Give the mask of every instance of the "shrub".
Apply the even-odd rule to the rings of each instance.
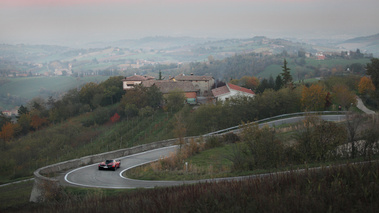
[[[240,140],[239,136],[231,132],[232,133],[228,133],[224,135],[223,134],[223,139],[224,143],[235,143],[239,141],[240,141]]]
[[[216,136],[211,136],[207,138],[206,137],[205,148],[208,149],[214,148],[216,147],[220,147],[222,144],[222,142],[220,138]]]

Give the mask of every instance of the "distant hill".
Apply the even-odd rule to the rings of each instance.
[[[354,50],[359,49],[364,53],[373,53],[374,57],[379,57],[379,34],[376,34],[374,35],[362,37],[359,37],[347,40],[337,45],[340,47],[349,50]]]
[[[106,43],[100,42],[96,42],[88,43],[86,46],[93,48],[102,48],[108,46],[123,48],[136,49],[150,49],[163,50],[175,48],[185,46],[198,44],[218,40],[213,38],[204,38],[184,37],[180,37],[158,36],[153,37],[146,37],[139,39],[130,39],[120,40],[112,42]]]

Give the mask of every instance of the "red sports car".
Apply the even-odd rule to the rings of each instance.
[[[105,169],[111,169],[115,171],[116,171],[117,168],[120,168],[121,163],[120,160],[106,160],[105,162],[101,162],[98,166],[99,171],[100,170]]]

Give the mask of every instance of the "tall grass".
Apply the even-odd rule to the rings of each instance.
[[[367,163],[363,165],[351,165],[329,168],[324,168],[320,170],[308,170],[300,173],[293,171],[283,174],[275,174],[258,178],[250,178],[239,181],[229,181],[200,183],[193,185],[186,185],[128,192],[114,196],[106,196],[102,193],[97,193],[80,198],[71,196],[52,201],[34,208],[33,212],[153,212],[377,212],[379,205],[379,163]]]

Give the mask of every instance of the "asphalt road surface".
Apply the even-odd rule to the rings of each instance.
[[[163,186],[170,186],[186,184],[208,181],[215,181],[229,179],[241,179],[246,177],[225,178],[212,180],[192,181],[149,181],[129,179],[122,176],[122,173],[127,170],[138,166],[152,162],[170,154],[170,152],[174,152],[177,148],[177,146],[171,146],[127,156],[120,158],[121,162],[121,168],[115,171],[109,170],[98,170],[98,164],[89,165],[87,166],[78,168],[70,171],[60,178],[60,182],[64,185],[73,185],[83,187],[110,188],[120,189],[127,188],[151,188]],[[287,123],[294,123],[303,119],[303,117],[297,117],[293,118],[288,118],[266,123],[271,126],[276,124],[276,126]],[[324,115],[320,118],[330,121],[340,121],[346,118],[344,115]]]
[[[158,160],[159,159],[164,156],[168,156],[170,152],[174,152],[177,148],[177,146],[171,146],[140,153],[120,158],[121,162],[121,167],[115,171],[111,170],[98,170],[98,164],[89,165],[84,167],[82,167],[69,171],[64,177],[64,181],[70,184],[83,187],[110,188],[122,189],[123,188],[151,188],[159,186],[166,186],[181,185],[185,183],[194,183],[197,181],[189,181],[185,182],[181,181],[151,181],[135,180],[126,178],[122,176],[123,172],[134,167]]]

